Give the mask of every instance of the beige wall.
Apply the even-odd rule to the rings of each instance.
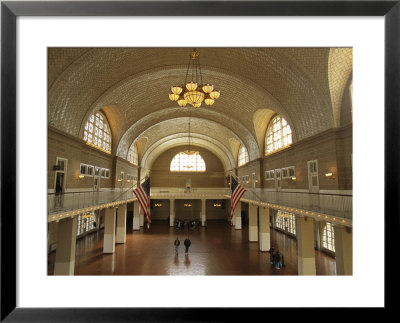
[[[195,147],[195,150],[198,151],[204,160],[206,165],[206,172],[170,172],[170,164],[174,156],[178,153],[187,149],[188,149],[188,146],[180,146],[168,150],[159,156],[154,163],[151,170],[151,187],[185,187],[185,179],[191,178],[192,188],[211,187],[225,187],[225,179],[223,166],[220,160],[211,152],[201,147]]]
[[[118,180],[121,169],[125,172],[133,175],[137,174],[137,167],[122,159],[106,153],[86,145],[84,141],[66,134],[60,132],[56,129],[49,127],[48,130],[48,189],[54,189],[55,183],[55,172],[52,167],[56,165],[57,157],[67,159],[67,166],[65,187],[67,191],[93,189],[93,177],[86,176],[85,178],[79,179],[81,163],[92,165],[102,168],[106,168],[110,170],[110,178],[100,178],[100,188],[109,188],[120,187]],[[123,187],[127,188],[133,184],[126,181],[123,182]]]
[[[240,177],[240,176],[249,175],[249,182],[244,184],[245,187],[252,188],[253,186],[252,177],[252,173],[255,173],[256,182],[254,187],[258,188],[262,187],[263,183],[260,176],[261,172],[261,168],[263,164],[261,159],[256,159],[258,160],[251,161],[247,164],[238,168],[237,172],[237,176]]]
[[[275,180],[265,180],[265,171],[284,168],[284,167],[295,166],[296,176],[296,180],[286,179],[282,179],[282,189],[304,189],[308,190],[308,176],[307,161],[314,160],[318,160],[319,186],[320,190],[352,190],[352,164],[351,160],[352,148],[352,126],[351,125],[338,129],[332,129],[320,134],[295,143],[290,147],[277,152],[263,158],[263,163],[261,168],[259,160],[253,161],[237,169],[237,176],[249,175],[250,182],[245,184],[246,187],[252,187],[251,180],[251,175],[254,171],[258,179],[262,170],[261,178],[262,184],[256,182],[256,187],[263,187],[269,189],[275,188]],[[328,179],[324,174],[329,172],[334,173],[335,179]]]

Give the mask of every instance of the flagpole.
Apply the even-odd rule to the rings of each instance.
[[[257,201],[262,202],[262,200],[253,190],[253,188],[246,188],[246,190],[255,195],[255,197],[259,200]],[[235,179],[238,183],[243,184],[237,176],[232,172],[230,172],[231,176],[235,178]]]
[[[128,188],[115,198],[113,202],[117,201],[119,198],[120,197],[127,192],[135,187],[135,185],[136,185],[137,188],[137,181],[136,184],[135,184],[134,184],[130,187]]]
[[[146,176],[142,182],[138,185],[138,181],[130,187],[128,188],[124,191],[118,196],[113,200],[113,202],[117,201],[119,197],[126,193],[127,192],[132,189],[132,191],[135,187],[136,184],[136,188],[140,185],[144,183],[147,179],[150,176]]]

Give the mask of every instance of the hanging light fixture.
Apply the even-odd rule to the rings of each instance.
[[[169,95],[169,99],[172,101],[177,101],[178,105],[184,108],[188,103],[196,108],[200,107],[203,101],[206,105],[211,106],[220,96],[220,91],[216,90],[213,85],[209,84],[204,84],[203,82],[200,63],[199,60],[199,54],[194,48],[191,53],[187,69],[184,85],[176,86],[171,86],[171,92]]]
[[[188,150],[184,151],[184,154],[189,155],[197,154],[199,153],[192,150],[191,149],[191,107],[189,107],[189,136],[188,140],[189,142],[189,146]],[[186,168],[190,168],[193,166],[187,165],[183,166]]]

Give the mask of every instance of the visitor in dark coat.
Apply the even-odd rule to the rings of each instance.
[[[184,242],[185,248],[185,253],[186,257],[188,255],[188,251],[191,244],[191,242],[189,238],[190,237],[187,237]]]

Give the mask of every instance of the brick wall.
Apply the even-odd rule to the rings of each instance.
[[[210,187],[225,187],[225,179],[224,170],[221,162],[214,154],[207,150],[200,147],[195,147],[204,160],[206,165],[206,172],[170,172],[170,164],[174,156],[178,153],[189,148],[186,146],[181,146],[179,147],[175,147],[168,150],[159,156],[152,166],[151,175],[151,183],[152,187],[180,187],[185,188],[185,179],[191,179],[191,184],[193,188]]]
[[[100,188],[104,188],[108,189],[118,187],[122,184],[118,180],[121,169],[126,174],[131,174],[137,176],[137,167],[122,159],[88,146],[84,141],[77,138],[61,132],[49,126],[48,131],[48,189],[54,191],[56,171],[53,170],[53,166],[56,165],[57,157],[62,158],[67,160],[67,165],[65,173],[65,191],[70,191],[89,190],[93,189],[93,184],[94,180],[93,176],[86,176],[80,179],[80,164],[82,163],[102,168],[110,169],[110,174],[109,178],[100,178]],[[121,186],[125,188],[132,186],[132,183],[127,182],[126,177]]]
[[[295,166],[296,176],[296,180],[282,178],[282,189],[304,189],[308,190],[308,176],[307,161],[314,160],[318,161],[319,190],[352,190],[352,164],[351,160],[352,148],[352,126],[348,125],[339,129],[331,129],[320,134],[295,143],[290,147],[277,152],[263,158],[262,165],[263,173],[260,180],[264,183],[256,183],[256,187],[264,186],[264,188],[271,189],[275,188],[275,180],[265,180],[265,171],[279,169],[291,166]],[[245,183],[245,187],[252,187],[251,178],[254,171],[256,174],[256,178],[259,179],[260,173],[260,163],[258,160],[249,163],[237,169],[237,176],[249,175],[250,180],[249,183]],[[335,179],[330,179],[324,175],[329,172],[333,172]]]

